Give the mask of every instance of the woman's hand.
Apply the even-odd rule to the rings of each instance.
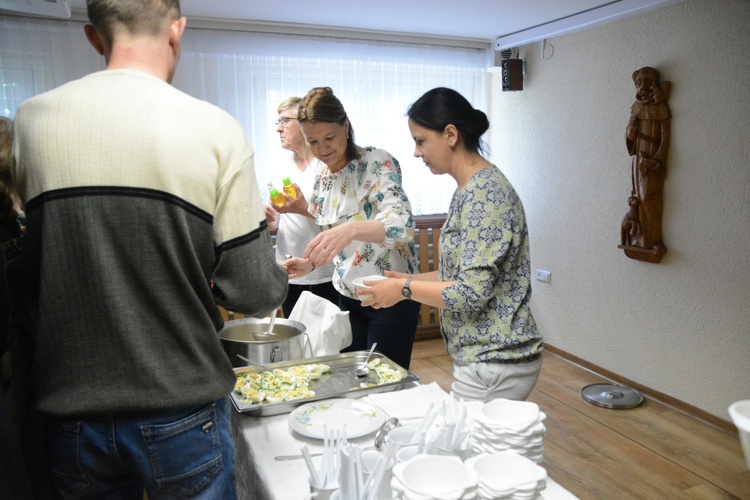
[[[264,205],[264,209],[266,220],[267,226],[272,233],[278,229],[278,222],[277,213],[272,206],[268,205]]]
[[[286,201],[282,206],[274,206],[275,210],[280,213],[292,213],[301,215],[312,218],[312,216],[308,211],[308,206],[309,204],[301,190],[295,183],[294,185],[297,191],[297,198],[292,198],[283,191],[279,191],[284,197]]]
[[[315,237],[307,246],[303,257],[309,261],[317,267],[323,266],[332,262],[335,256],[353,241],[355,234],[353,230],[356,223],[348,222],[341,225],[322,232]]]
[[[392,277],[385,280],[365,281],[364,284],[371,287],[361,293],[370,296],[362,302],[362,306],[369,306],[375,309],[390,307],[405,299],[401,292],[405,283],[406,279]],[[408,276],[406,273],[390,273]],[[387,276],[390,271],[386,271]]]
[[[301,277],[306,275],[313,271],[315,268],[308,260],[298,257],[292,257],[280,263],[280,265],[286,269],[290,279]]]

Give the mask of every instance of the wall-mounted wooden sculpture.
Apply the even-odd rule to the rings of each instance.
[[[663,188],[666,174],[666,162],[670,136],[670,125],[671,113],[667,103],[671,82],[659,82],[659,72],[651,67],[644,67],[634,72],[632,77],[636,87],[636,102],[632,105],[630,119],[626,129],[626,143],[629,154],[632,156],[631,171],[632,190],[628,201],[629,208],[621,225],[621,243],[618,247],[630,258],[654,263],[658,263],[667,250],[662,239]]]

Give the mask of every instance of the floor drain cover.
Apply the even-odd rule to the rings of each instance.
[[[615,384],[603,383],[587,385],[582,390],[582,395],[584,400],[594,405],[606,408],[623,409],[634,408],[640,406],[644,400],[643,396],[637,391],[631,388]]]

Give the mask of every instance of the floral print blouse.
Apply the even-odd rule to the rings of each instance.
[[[476,172],[466,185],[454,193],[440,237],[439,274],[441,281],[457,281],[441,293],[448,308],[440,309],[441,329],[449,354],[456,360],[467,362],[488,362],[514,363],[531,361],[538,358],[543,347],[543,341],[532,316],[529,306],[531,290],[530,254],[525,216],[521,201],[512,186],[499,169],[493,166]]]
[[[416,268],[416,253],[414,245],[414,224],[409,201],[403,190],[400,166],[397,160],[385,150],[368,147],[360,149],[360,157],[350,162],[340,171],[332,173],[326,168],[316,179],[310,200],[309,211],[324,231],[350,221],[378,220],[384,224],[386,237],[382,244],[354,241],[335,256],[333,262],[335,269],[333,280],[334,287],[344,296],[356,298],[353,279],[375,274],[382,275],[388,270],[413,274]]]

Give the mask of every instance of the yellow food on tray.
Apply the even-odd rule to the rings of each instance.
[[[272,371],[265,371],[258,373],[251,373],[237,376],[234,392],[241,396],[243,404],[275,403],[315,396],[315,392],[309,389],[310,382],[317,379],[330,370],[330,366],[318,363],[313,363],[304,365],[297,365],[285,370],[277,368]]]
[[[368,366],[372,369],[374,369],[379,378],[381,383],[391,383],[401,381],[403,378],[403,374],[400,370],[395,370],[386,364],[381,363],[380,359],[375,359],[368,362]]]
[[[384,384],[398,382],[404,379],[402,371],[393,369],[388,365],[381,362],[381,359],[377,358],[367,362],[370,369],[375,371],[379,378],[379,383],[367,382],[363,382],[351,389],[356,390],[364,388],[369,388]]]

